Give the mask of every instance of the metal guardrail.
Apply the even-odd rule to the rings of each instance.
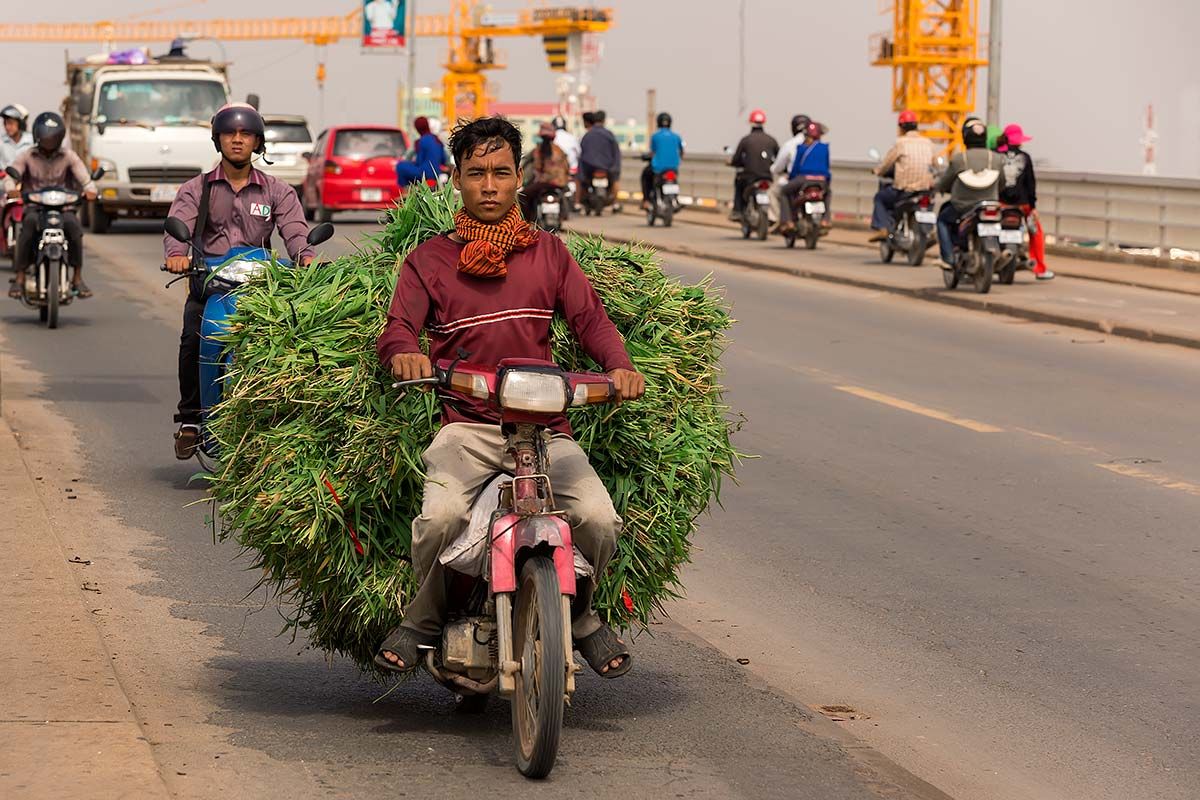
[[[1116,175],[1040,170],[1038,174],[1038,210],[1050,244],[1078,248],[1082,251],[1132,254],[1175,261],[1200,263],[1200,180]],[[680,171],[681,192],[698,205],[727,210],[732,196],[734,170],[726,164],[727,156],[714,154],[687,154]],[[869,220],[878,180],[870,171],[874,164],[866,161],[837,161],[833,162],[832,205],[835,218],[864,224]],[[637,153],[626,153],[623,165],[622,184],[627,191],[638,192],[638,178],[644,165]]]

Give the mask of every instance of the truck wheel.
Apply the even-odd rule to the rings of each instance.
[[[91,201],[89,204],[89,217],[90,231],[95,234],[102,235],[108,233],[111,223],[111,215],[108,214],[101,203],[97,201]]]

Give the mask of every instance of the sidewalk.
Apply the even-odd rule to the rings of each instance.
[[[111,658],[91,617],[94,607],[86,590],[86,566],[70,563],[56,535],[36,482],[21,455],[18,439],[4,418],[0,418],[0,506],[9,510],[0,528],[0,550],[5,556],[4,580],[0,588],[0,797],[25,800],[45,798],[152,798],[169,796],[147,741],[111,665]]]
[[[1049,262],[1059,278],[1048,282],[1036,282],[1030,272],[1020,272],[1013,286],[994,284],[989,295],[975,294],[968,283],[953,291],[945,290],[935,251],[930,252],[923,267],[913,268],[898,260],[891,264],[880,263],[876,246],[866,244],[866,231],[836,229],[813,251],[785,248],[781,238],[743,240],[739,227],[715,214],[685,208],[672,228],[648,227],[642,213],[627,213],[600,217],[572,216],[567,228],[573,232],[602,234],[613,241],[643,242],[665,252],[904,295],[925,300],[1143,340],[1200,348],[1200,274],[1127,264],[1055,257]]]

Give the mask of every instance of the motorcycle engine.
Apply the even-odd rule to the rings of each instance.
[[[486,677],[496,669],[497,630],[494,620],[486,617],[469,617],[451,622],[443,629],[441,654],[443,665],[450,671],[478,680]]]

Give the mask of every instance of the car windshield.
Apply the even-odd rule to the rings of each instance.
[[[311,134],[306,124],[302,122],[276,122],[272,121],[265,124],[265,138],[267,143],[308,143],[312,141]]]
[[[140,79],[113,81],[104,84],[100,91],[100,99],[97,111],[99,117],[110,124],[128,124],[148,126],[175,125],[193,125],[208,126],[215,112],[227,102],[227,93],[223,83],[209,80],[169,80]]]
[[[402,132],[387,130],[348,130],[337,131],[332,155],[343,157],[363,159],[378,157],[389,157],[398,158],[406,152],[407,145]]]

